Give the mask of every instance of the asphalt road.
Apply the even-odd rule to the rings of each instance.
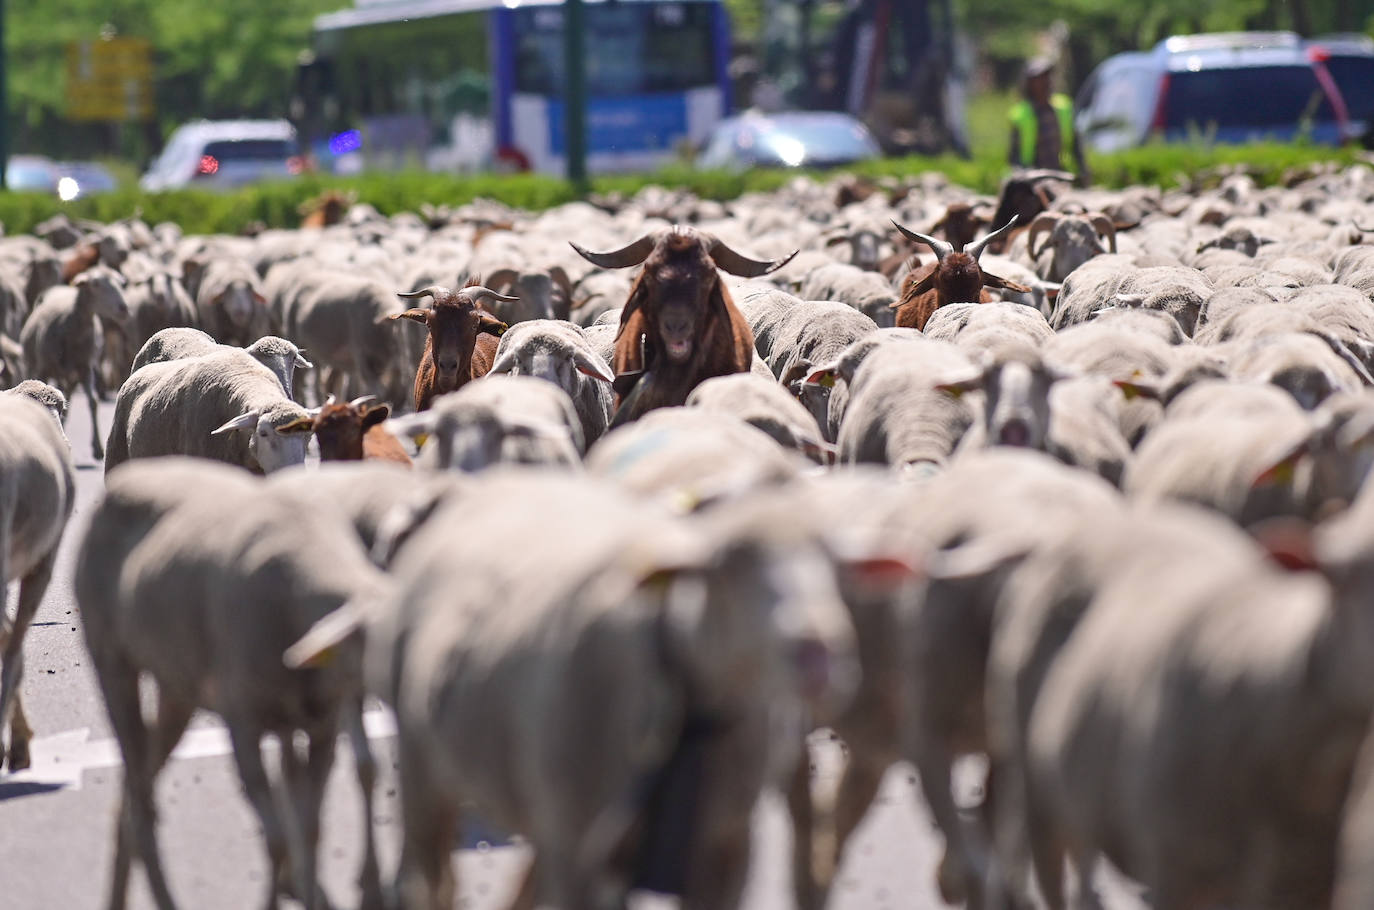
[[[88,408],[78,392],[67,426],[78,468],[78,498],[53,581],[26,641],[25,705],[36,732],[33,769],[14,776],[0,772],[0,905],[9,910],[81,910],[105,906],[121,768],[104,707],[84,648],[71,586],[75,549],[103,489],[103,467],[91,457]],[[239,910],[264,904],[267,866],[255,816],[243,798],[222,729],[214,716],[199,716],[157,782],[161,849],[172,892],[182,907],[203,910]],[[891,770],[878,800],[851,843],[831,905],[832,910],[931,910],[943,906],[934,888],[934,871],[941,840],[916,792],[914,775],[906,766]],[[333,903],[344,908],[357,906],[355,879],[361,855],[362,812],[346,749],[341,749],[326,801],[320,860],[324,886]],[[527,851],[481,830],[467,831],[457,861],[463,908],[475,910],[504,906],[526,861]],[[783,910],[792,906],[787,861],[791,836],[781,798],[769,794],[756,812],[754,865],[745,900],[746,910]],[[400,844],[394,738],[388,737],[389,717],[376,711],[369,717],[374,747],[384,769],[378,788],[375,817],[384,878],[393,870]],[[1103,891],[1110,908],[1141,907],[1134,888],[1114,879]],[[837,757],[834,748],[822,744],[816,757],[822,778],[833,778]],[[153,906],[141,874],[134,871],[130,907]],[[113,406],[101,405],[100,419],[106,430]]]

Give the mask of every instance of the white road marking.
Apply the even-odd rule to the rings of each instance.
[[[35,739],[31,743],[32,764],[30,768],[14,774],[0,774],[0,786],[11,784],[36,784],[80,790],[85,771],[114,768],[122,765],[122,757],[117,741],[113,739],[89,740],[90,728],[82,728]],[[213,724],[197,725],[185,733],[171,756],[172,761],[217,757],[231,754],[232,748],[226,728],[218,721]],[[381,739],[396,735],[395,719],[389,710],[378,708],[364,712],[364,727],[369,739]]]

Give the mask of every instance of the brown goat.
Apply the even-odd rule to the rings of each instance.
[[[976,242],[966,250],[935,238],[912,231],[893,221],[898,230],[910,240],[927,244],[936,254],[937,262],[915,267],[903,280],[898,301],[890,306],[896,310],[897,326],[923,330],[927,321],[937,308],[953,303],[968,302],[987,302],[993,299],[984,288],[994,288],[1025,292],[1030,289],[982,270],[978,261],[988,243],[1015,225],[1017,220],[1014,216],[1008,223]]]
[[[611,426],[633,420],[653,408],[682,405],[695,386],[711,377],[749,371],[754,355],[754,339],[748,321],[736,307],[716,269],[745,278],[759,277],[781,267],[793,257],[772,261],[757,261],[741,255],[712,235],[690,227],[676,226],[646,235],[620,250],[595,254],[572,244],[578,253],[593,264],[609,269],[642,265],[622,313],[613,354],[618,410]]]
[[[71,284],[78,275],[93,267],[99,262],[100,256],[99,248],[94,244],[87,243],[80,245],[62,259],[61,276],[63,284]]]
[[[480,306],[487,299],[513,303],[519,298],[503,296],[472,281],[458,292],[445,287],[433,286],[408,293],[398,293],[399,298],[410,299],[433,296],[433,308],[415,308],[388,316],[390,320],[405,319],[426,325],[428,336],[415,379],[414,402],[417,411],[427,410],[436,396],[456,390],[471,380],[483,376],[490,370],[498,344],[497,338],[509,327]]]
[[[277,433],[314,432],[319,444],[321,461],[368,460],[386,460],[410,466],[412,462],[397,438],[380,425],[390,416],[390,408],[387,404],[374,405],[369,403],[375,396],[364,396],[346,404],[335,403],[332,397],[313,417],[298,419],[277,429]]]
[[[327,191],[317,197],[302,204],[298,210],[303,216],[300,228],[317,229],[343,222],[349,208],[356,200],[356,193],[344,193],[336,191]]]

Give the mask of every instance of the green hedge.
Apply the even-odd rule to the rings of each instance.
[[[414,172],[349,178],[311,177],[259,185],[225,193],[193,190],[151,194],[129,188],[68,203],[37,193],[0,193],[0,219],[9,234],[28,232],[40,221],[62,210],[75,216],[108,222],[139,212],[147,222],[174,221],[189,233],[236,232],[257,221],[270,227],[291,227],[299,224],[298,206],[327,189],[350,190],[385,214],[417,210],[423,203],[458,205],[480,197],[531,210],[545,209],[578,198],[572,186],[561,179],[536,175],[485,175],[466,177]],[[1264,144],[1247,146],[1156,145],[1092,159],[1097,184],[1113,188],[1136,184],[1171,186],[1241,164],[1263,184],[1274,183],[1292,168],[1333,161],[1344,164],[1371,160],[1362,150],[1295,145]],[[687,189],[706,199],[728,200],[747,192],[776,190],[795,177],[795,172],[770,170],[724,173],[676,167],[655,174],[600,178],[594,181],[593,191],[632,193],[650,183]],[[854,172],[874,177],[906,177],[933,171],[944,173],[954,183],[985,193],[995,193],[1008,170],[1001,160],[987,157],[970,160],[945,157],[890,159],[861,165]]]

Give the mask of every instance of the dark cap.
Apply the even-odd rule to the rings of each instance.
[[[1048,57],[1038,57],[1031,60],[1025,65],[1024,78],[1028,80],[1050,73],[1053,69],[1055,64],[1054,60]]]

